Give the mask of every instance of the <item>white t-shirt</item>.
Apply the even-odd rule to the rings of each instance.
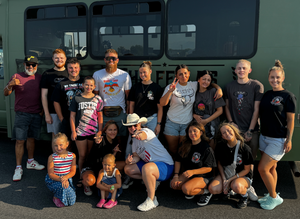
[[[198,82],[196,81],[189,81],[186,86],[182,86],[178,83],[176,86],[176,88],[172,94],[170,98],[170,107],[167,113],[168,118],[173,122],[179,124],[186,124],[191,122],[193,118],[193,114],[192,112],[193,108],[193,104],[195,100],[195,94],[197,90],[197,86]],[[165,89],[163,95],[163,96],[168,92],[170,85],[168,85]]]
[[[147,137],[147,139],[143,140],[144,141],[135,139],[137,138],[132,138],[133,142],[132,143],[132,152],[136,152],[143,161],[148,162],[162,162],[166,163],[170,165],[174,165],[174,161],[170,155],[158,139],[153,131],[147,128],[143,128],[139,131],[142,131],[146,133]]]
[[[120,69],[118,69],[113,73],[107,73],[105,69],[100,69],[102,70],[97,71],[93,74],[93,78],[94,78],[96,82],[96,86],[95,91],[99,91],[99,95],[100,95],[104,102],[104,106],[119,106],[123,109],[125,114],[125,105],[126,107],[125,98],[125,90],[130,90],[132,85],[131,80],[131,79],[128,73]]]

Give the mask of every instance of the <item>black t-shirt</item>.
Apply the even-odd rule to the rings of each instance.
[[[69,120],[70,115],[70,111],[68,109],[70,105],[72,100],[75,96],[76,95],[81,94],[83,91],[83,87],[82,82],[83,84],[83,78],[80,77],[80,79],[76,81],[72,81],[67,78],[63,80],[58,84],[57,84],[53,93],[52,96],[51,100],[59,103],[61,108],[62,113],[64,118],[65,119]]]
[[[53,68],[48,70],[47,70],[43,73],[40,85],[41,85],[41,88],[45,88],[48,89],[48,94],[47,96],[49,113],[55,113],[55,110],[53,105],[53,101],[51,101],[53,91],[54,91],[56,85],[61,81],[68,77],[68,73],[66,69],[63,71],[58,71]]]
[[[207,142],[202,140],[199,144],[195,145],[192,145],[190,150],[187,156],[183,158],[182,158],[178,152],[177,153],[175,159],[175,161],[180,162],[181,166],[184,171],[198,169],[204,167],[217,167],[216,162],[213,150],[212,149]],[[212,171],[210,172],[205,174],[197,175],[199,176],[207,178],[213,177],[213,175]],[[179,148],[183,145],[181,144]]]
[[[261,133],[265,136],[276,138],[286,138],[287,130],[287,112],[295,113],[296,107],[296,98],[294,94],[286,90],[278,91],[268,90],[264,95],[261,101],[259,110],[260,116],[261,129]]]
[[[104,156],[110,153],[113,154],[113,150],[118,144],[118,142],[116,138],[112,140],[114,141],[111,144],[107,139],[105,135],[104,134],[102,141],[98,144],[94,143],[87,160],[84,164],[83,167],[89,169],[87,170],[91,170],[95,173],[96,177],[97,175],[102,168],[103,168],[102,163]]]
[[[230,165],[233,163],[235,151],[235,147],[231,148],[225,142],[222,142],[218,143],[215,150],[215,154],[216,160],[220,162],[223,167],[226,166]],[[236,173],[238,173],[245,169],[244,168],[245,165],[249,165],[254,164],[254,162],[250,147],[248,145],[244,144],[242,148],[240,145],[239,149],[236,164],[237,162]],[[250,169],[249,173],[245,176],[250,178],[251,180],[253,177],[253,173],[251,169]]]
[[[133,85],[130,91],[128,100],[131,101],[135,102],[134,113],[138,114],[141,117],[148,117],[158,112],[157,105],[159,102],[163,91],[161,87],[158,84],[154,83],[154,82],[148,85],[145,85],[140,82],[134,85]]]

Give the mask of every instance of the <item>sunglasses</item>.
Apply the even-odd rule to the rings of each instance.
[[[115,57],[112,57],[108,56],[109,57],[105,57],[106,61],[111,61],[109,60],[115,61],[119,58]]]
[[[33,68],[36,67],[37,64],[32,64],[26,63],[27,68],[28,67],[32,66]]]

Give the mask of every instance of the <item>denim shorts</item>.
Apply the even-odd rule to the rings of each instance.
[[[38,113],[35,114],[22,112],[16,112],[15,116],[15,120],[12,135],[12,140],[25,140],[28,138],[33,138],[38,140],[40,136],[42,120],[42,116]]]
[[[52,118],[53,123],[52,124],[48,124],[47,122],[47,132],[50,133],[54,133],[55,135],[58,134],[59,130],[60,130],[61,122],[58,117],[57,114],[50,114],[50,115]]]
[[[184,136],[186,135],[185,131],[189,123],[185,124],[180,124],[172,122],[168,117],[167,117],[165,125],[164,133],[165,135],[174,136]]]
[[[284,146],[285,138],[275,138],[263,136],[261,133],[259,140],[259,150],[265,153],[271,157],[273,159],[279,161],[285,154]]]
[[[174,169],[174,165],[168,165],[167,163],[161,162],[152,162],[155,163],[158,168],[159,172],[159,179],[158,177],[157,181],[164,181],[170,178],[173,173]],[[142,160],[140,160],[140,161],[136,163],[141,173],[142,173],[142,170],[143,166],[147,163]]]
[[[147,117],[147,123],[144,125],[142,125],[148,128],[154,132],[155,129],[157,125],[157,114],[153,114],[152,116]]]

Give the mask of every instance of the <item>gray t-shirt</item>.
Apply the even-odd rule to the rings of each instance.
[[[229,105],[229,109],[233,122],[237,124],[239,128],[242,132],[246,132],[249,128],[253,114],[254,110],[254,105],[255,101],[261,101],[264,91],[263,84],[256,80],[250,79],[247,83],[243,84],[239,84],[237,81],[233,81],[227,84],[224,90],[224,99],[228,99]],[[258,125],[257,123],[254,130],[257,131],[258,129]]]
[[[222,107],[226,105],[224,100],[221,98],[215,101],[214,100],[214,96],[216,92],[216,88],[211,88],[202,93],[201,92],[197,92],[196,94],[193,111],[195,115],[196,114],[202,116],[203,120],[209,117],[214,114],[217,108]],[[215,134],[218,128],[220,122],[220,118],[218,116],[217,118],[206,124],[205,129],[207,137],[212,138]]]

